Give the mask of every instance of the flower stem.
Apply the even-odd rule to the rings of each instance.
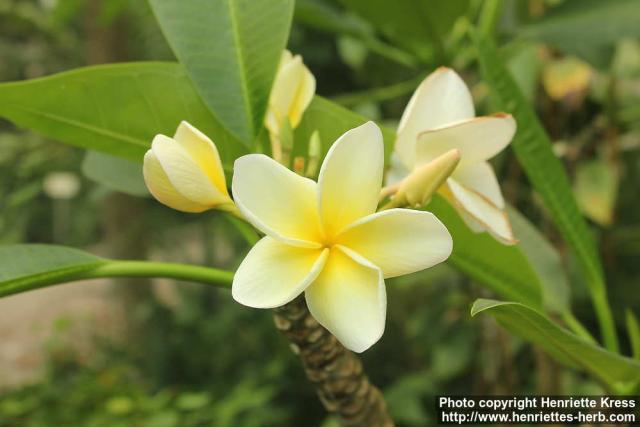
[[[194,265],[171,263],[143,261],[126,261],[117,260],[111,261],[85,273],[83,279],[115,277],[160,277],[195,282],[228,288],[230,287],[233,279],[233,272]]]
[[[3,283],[0,289],[0,297],[6,296],[54,285],[72,282],[99,278],[126,277],[171,278],[186,281],[202,283],[219,287],[230,288],[233,278],[233,272],[193,265],[172,263],[141,261],[111,260],[98,260],[97,262],[74,268],[62,268],[57,271],[52,271],[45,274],[38,274],[19,280]]]
[[[314,385],[320,400],[327,411],[338,416],[345,427],[393,427],[394,424],[387,410],[383,396],[379,389],[369,382],[359,358],[339,343],[336,338],[320,325],[311,315],[302,296],[285,305],[275,309],[274,318],[276,326],[289,340],[293,351],[301,360],[308,378]]]

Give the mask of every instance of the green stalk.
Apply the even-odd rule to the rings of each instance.
[[[609,304],[606,289],[601,282],[601,286],[592,290],[592,301],[600,326],[603,341],[606,348],[614,352],[619,353],[619,347],[615,324]]]
[[[576,335],[580,336],[595,345],[599,345],[597,341],[575,316],[570,312],[564,312],[562,315],[562,319],[565,323]]]
[[[6,296],[54,285],[89,279],[120,277],[160,278],[170,278],[179,280],[196,282],[230,289],[233,278],[233,272],[193,265],[160,262],[115,260],[98,260],[98,261],[73,268],[65,268],[4,283],[0,291],[0,297]]]
[[[332,100],[346,107],[350,107],[365,102],[379,102],[400,97],[413,92],[426,76],[421,74],[414,78],[388,86],[369,89],[364,91],[343,94],[332,97]]]
[[[478,22],[478,28],[481,33],[493,39],[495,33],[495,29],[502,12],[502,0],[485,0],[485,1],[481,10]]]
[[[200,283],[221,287],[229,288],[232,283],[234,272],[193,265],[145,261],[127,261],[115,260],[104,264],[94,269],[85,272],[78,280],[85,279],[119,277],[141,277],[149,278],[160,277]]]

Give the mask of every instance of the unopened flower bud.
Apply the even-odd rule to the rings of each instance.
[[[151,149],[145,154],[143,170],[145,182],[152,195],[160,202],[176,210],[187,212],[200,212],[210,209],[234,210],[235,206],[229,195],[223,170],[218,151],[214,143],[205,135],[183,120],[179,126],[173,138],[158,134],[153,140]]]
[[[447,179],[454,171],[460,160],[460,150],[454,149],[445,153],[428,163],[417,168],[400,183],[398,190],[394,197],[394,205],[398,206],[405,205],[417,207],[422,206],[428,202],[436,191],[444,184]]]

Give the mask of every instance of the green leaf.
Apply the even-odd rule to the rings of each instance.
[[[0,297],[23,291],[58,283],[62,280],[68,281],[73,278],[106,263],[106,260],[76,249],[52,245],[26,244],[0,246]]]
[[[16,124],[65,143],[106,153],[134,161],[141,161],[155,134],[173,135],[180,121],[185,119],[215,140],[225,163],[229,163],[244,152],[241,144],[221,127],[199,98],[182,67],[174,63],[147,62],[118,64],[83,68],[42,78],[20,82],[0,84],[0,115]]]
[[[622,38],[634,38],[640,36],[640,3],[636,0],[567,0],[539,20],[522,28],[519,32],[522,36],[552,45],[564,52],[577,55],[597,66],[604,67],[610,62],[614,44]]]
[[[473,304],[471,311],[472,316],[482,313],[490,314],[506,329],[524,339],[540,346],[562,363],[583,369],[616,390],[625,391],[630,390],[640,382],[640,362],[619,355],[596,346],[560,327],[538,311],[519,303],[480,299]]]
[[[287,42],[294,4],[293,0],[150,0],[150,4],[169,43],[178,59],[184,66],[205,103],[224,126],[248,147],[252,147],[255,139],[262,128],[271,86],[284,48]]]
[[[631,344],[632,354],[634,359],[640,360],[640,327],[636,318],[631,310],[626,310],[626,320],[627,330],[629,338]]]
[[[550,140],[532,108],[525,99],[514,80],[505,67],[493,43],[478,33],[473,31],[472,35],[478,54],[482,75],[491,88],[491,94],[498,106],[513,115],[518,125],[518,130],[511,145],[529,179],[544,201],[546,206],[564,238],[575,253],[587,280],[607,348],[617,351],[617,339],[611,314],[608,304],[601,266],[591,234],[573,196],[567,175],[560,161],[553,153]]]
[[[519,240],[519,246],[522,251],[535,271],[542,287],[543,300],[545,309],[557,313],[565,313],[570,311],[570,289],[568,279],[559,254],[540,232],[517,210],[509,207],[508,212],[515,235]]]
[[[437,194],[425,209],[436,215],[446,226],[453,238],[454,245],[452,254],[447,262],[462,272],[486,286],[501,297],[520,302],[538,308],[542,308],[542,293],[538,277],[523,253],[519,245],[507,246],[500,243],[486,233],[475,233],[469,229],[454,208]]]
[[[367,20],[383,34],[399,46],[411,51],[424,59],[428,54],[425,42],[429,40],[434,43],[435,49],[443,49],[442,39],[449,31],[458,17],[465,13],[469,4],[469,0],[449,0],[445,1],[433,0],[398,0],[391,2],[384,0],[338,0],[346,7],[355,12]]]
[[[118,191],[134,196],[147,197],[150,195],[146,187],[142,173],[142,167],[139,163],[95,151],[88,151],[83,159],[82,170],[87,177],[111,190]]]

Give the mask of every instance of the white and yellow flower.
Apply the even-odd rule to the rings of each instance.
[[[232,289],[233,297],[243,305],[260,308],[270,308],[284,305],[304,292],[309,309],[314,317],[349,349],[358,352],[366,350],[380,338],[384,330],[386,311],[386,295],[384,279],[414,272],[430,267],[447,259],[452,249],[452,238],[444,226],[432,213],[402,209],[391,209],[376,213],[383,172],[383,147],[381,131],[374,123],[370,122],[347,132],[334,143],[322,164],[318,182],[299,176],[267,156],[259,154],[246,155],[236,161],[232,185],[235,202],[248,221],[266,234],[251,250],[235,273]]]
[[[284,129],[295,129],[300,123],[304,112],[311,102],[315,93],[316,85],[315,77],[304,64],[300,55],[293,55],[289,50],[284,50],[281,59],[277,73],[271,91],[265,121],[265,125],[269,132],[272,144],[273,157],[278,161],[282,155],[281,134]]]
[[[505,203],[493,169],[487,161],[505,148],[510,142],[516,132],[516,123],[511,115],[501,113],[476,118],[472,97],[465,83],[452,69],[440,68],[426,78],[416,90],[406,108],[400,121],[395,148],[395,153],[406,170],[413,171],[452,149],[459,149],[461,158],[458,166],[441,190],[442,194],[455,206],[470,227],[476,232],[487,231],[504,244],[515,244],[515,240],[505,208]]]
[[[153,196],[162,203],[176,210],[187,212],[202,212],[209,209],[233,210],[235,207],[229,195],[223,170],[218,151],[214,143],[205,135],[187,122],[183,121],[179,126],[173,138],[162,135],[158,135],[153,139],[151,148],[144,156],[143,172],[146,185]]]

